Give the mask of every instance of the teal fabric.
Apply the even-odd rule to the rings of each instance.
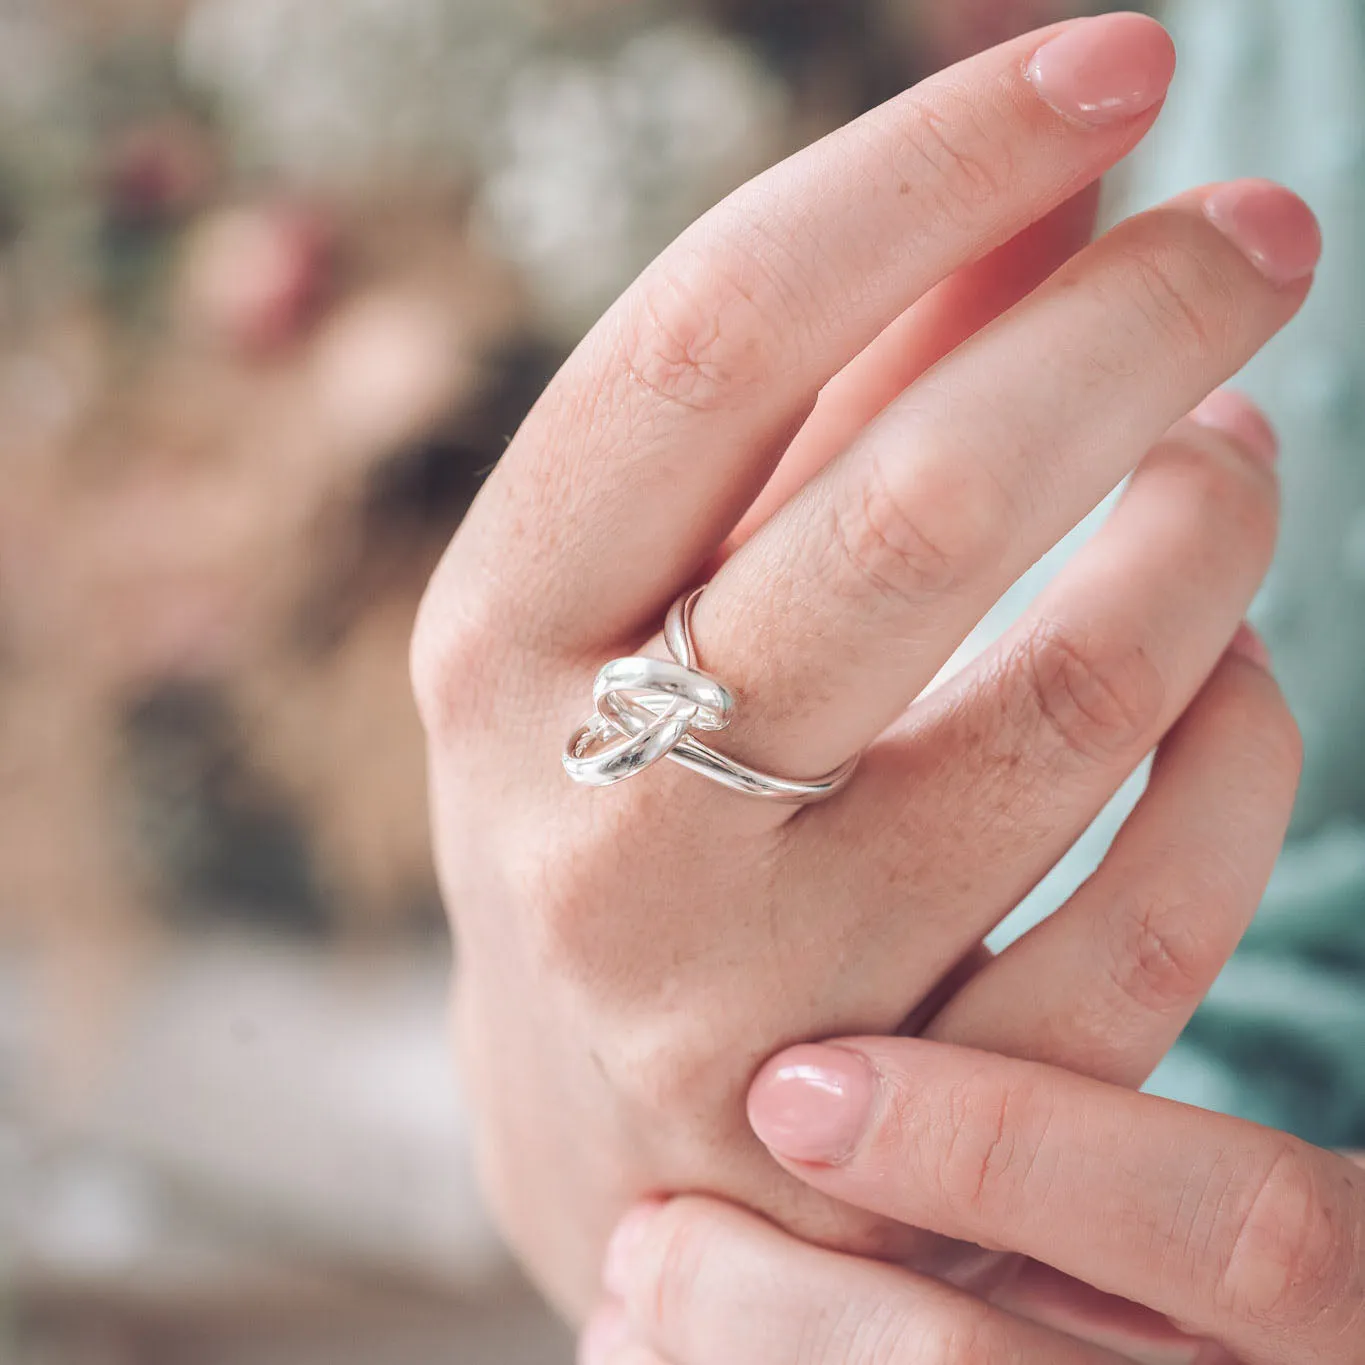
[[[1286,851],[1255,926],[1153,1086],[1160,1091],[1293,1131],[1324,1146],[1365,1147],[1365,830],[1345,822],[1314,837],[1295,840]]]
[[[1171,100],[1125,198],[1124,210],[1143,207],[1194,183],[1254,174],[1284,181],[1305,196],[1322,218],[1327,245],[1316,288],[1300,319],[1246,370],[1239,382],[1267,408],[1284,436],[1285,526],[1275,568],[1251,615],[1266,639],[1306,741],[1306,769],[1294,829],[1258,920],[1154,1087],[1175,1095],[1284,1127],[1322,1144],[1365,1146],[1365,7],[1360,0],[1174,0],[1163,15],[1177,38],[1181,67]]]
[[[1254,927],[1151,1088],[1175,1098],[1255,1119],[1326,1145],[1365,1147],[1365,0],[1172,0],[1161,13],[1178,40],[1180,67],[1167,110],[1131,169],[1118,177],[1111,218],[1138,211],[1194,185],[1246,175],[1282,180],[1304,195],[1322,218],[1327,245],[1315,292],[1301,316],[1235,381],[1267,408],[1283,436],[1284,527],[1276,565],[1251,615],[1265,636],[1305,739],[1306,767],[1293,832]],[[1095,867],[1144,785],[1141,772],[995,938],[997,948],[1047,914]],[[1013,589],[963,650],[974,653],[1004,628],[1106,516],[1108,503]]]

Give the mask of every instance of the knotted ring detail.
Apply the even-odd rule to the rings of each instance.
[[[721,754],[696,738],[696,732],[717,732],[729,726],[735,711],[734,695],[723,684],[699,669],[691,617],[705,587],[681,595],[669,609],[663,634],[672,661],[636,656],[618,658],[603,665],[594,682],[594,715],[569,738],[562,757],[568,775],[583,785],[602,787],[624,781],[665,758],[741,794],[793,804],[806,804],[829,798],[846,784],[858,763],[857,755],[821,779],[805,780],[783,778],[749,767]]]

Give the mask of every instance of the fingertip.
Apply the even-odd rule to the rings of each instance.
[[[1285,288],[1306,280],[1314,273],[1322,255],[1324,242],[1320,222],[1311,207],[1298,195],[1281,184],[1262,179],[1246,179],[1216,185],[1205,194],[1203,204],[1205,215],[1275,287]]]
[[[1143,14],[1127,12],[1096,16],[1069,27],[1047,41],[1033,55],[1026,68],[1027,78],[1042,99],[1068,121],[1091,128],[1129,121],[1155,108],[1164,98],[1176,71],[1176,52],[1170,33],[1157,21]]]
[[[776,1155],[795,1162],[835,1165],[854,1152],[873,1112],[877,1087],[876,1075],[866,1056],[847,1048],[828,1045],[806,1045],[786,1050],[767,1063],[750,1086],[747,1107],[749,1120],[755,1134]]]
[[[1280,452],[1280,443],[1277,431],[1264,411],[1249,396],[1237,390],[1225,388],[1213,391],[1189,416],[1199,425],[1218,431],[1227,436],[1265,465],[1274,467]]]

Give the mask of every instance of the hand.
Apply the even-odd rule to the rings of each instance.
[[[987,53],[893,101],[745,186],[675,243],[587,338],[526,421],[453,543],[425,601],[414,642],[415,687],[429,733],[436,856],[458,940],[457,1043],[478,1117],[478,1148],[494,1210],[537,1278],[571,1312],[591,1303],[599,1251],[617,1214],[643,1193],[704,1189],[759,1207],[798,1231],[859,1250],[918,1247],[885,1221],[851,1215],[775,1169],[746,1130],[741,1099],[757,1065],[788,1042],[852,1032],[894,1033],[956,970],[979,963],[981,939],[1061,856],[1131,769],[1185,710],[1223,653],[1270,560],[1277,502],[1265,424],[1230,397],[1171,427],[1248,358],[1302,305],[1321,243],[1310,212],[1288,192],[1253,182],[1202,190],[1133,220],[1076,255],[1090,207],[1074,197],[1143,136],[1172,72],[1169,40],[1153,22],[1129,14],[1067,24]],[[1054,962],[1048,930],[1006,961],[988,992],[1000,1028],[978,1046],[1074,1048],[1064,1060],[1116,1080],[1136,1080],[1163,1052],[1252,909],[1280,835],[1298,758],[1273,687],[1219,687],[1184,750],[1239,737],[1218,779],[1184,762],[1068,917],[1080,927]],[[710,575],[695,621],[702,664],[736,691],[740,712],[722,748],[782,774],[814,775],[867,748],[856,779],[839,798],[796,815],[732,795],[667,764],[605,792],[572,788],[558,760],[604,660],[643,647],[675,594]],[[911,707],[972,625],[1016,576],[1135,467],[1119,512],[1019,627],[973,667]],[[1136,1002],[1128,1036],[1110,1018],[1072,1019],[1095,974]]]
[[[1171,1365],[1361,1365],[1365,1360],[1365,1171],[1356,1163],[1251,1124],[1108,1086],[1051,1068],[913,1040],[884,1039],[795,1048],[765,1067],[749,1096],[754,1128],[791,1173],[832,1197],[953,1237],[1031,1257],[987,1302],[933,1279],[811,1247],[738,1210],[698,1198],[641,1207],[625,1219],[613,1240],[606,1279],[620,1301],[599,1314],[584,1339],[584,1365],[708,1365],[727,1360],[753,1365],[967,1365],[996,1360],[1028,1365],[1099,1365],[1119,1358]]]

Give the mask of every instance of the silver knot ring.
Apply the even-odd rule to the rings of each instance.
[[[636,656],[614,659],[602,667],[594,682],[594,715],[569,738],[562,757],[568,775],[583,785],[605,787],[626,780],[665,758],[739,793],[774,801],[805,805],[831,797],[847,783],[858,762],[857,755],[826,776],[810,780],[787,779],[753,769],[719,753],[695,737],[697,732],[717,732],[729,726],[735,711],[734,695],[723,684],[700,670],[692,630],[692,614],[704,587],[678,597],[668,612],[663,633],[672,661]]]

